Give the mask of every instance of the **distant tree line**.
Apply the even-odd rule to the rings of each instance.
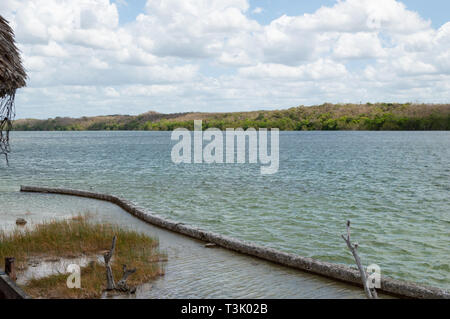
[[[203,120],[203,129],[216,128],[223,130],[227,128],[278,128],[285,131],[340,130],[450,130],[450,105],[444,104],[404,104],[384,103],[368,104],[324,104],[319,106],[307,107],[301,106],[285,110],[229,113],[187,113],[166,115],[157,113],[148,113],[137,116],[112,116],[75,119],[67,118],[59,118],[44,120],[17,120],[14,126],[15,130],[32,131],[53,131],[116,130],[171,131],[177,128],[186,128],[192,130],[194,125],[193,119]]]

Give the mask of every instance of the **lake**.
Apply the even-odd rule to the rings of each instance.
[[[345,230],[346,219],[352,220],[352,238],[360,244],[359,251],[364,264],[378,264],[383,274],[395,278],[450,289],[450,132],[280,132],[280,165],[278,173],[273,175],[260,175],[260,164],[174,164],[171,160],[171,149],[176,142],[170,141],[171,132],[12,132],[10,166],[0,161],[0,200],[2,204],[0,216],[12,211],[25,211],[32,206],[46,210],[46,204],[36,196],[27,196],[17,193],[20,185],[49,186],[81,189],[114,194],[133,201],[157,214],[219,233],[320,260],[353,265],[353,260],[340,236]],[[78,206],[67,200],[67,209],[75,213]],[[57,214],[49,209],[48,217]]]

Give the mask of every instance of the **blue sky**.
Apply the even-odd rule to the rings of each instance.
[[[283,14],[292,15],[301,15],[305,13],[312,13],[322,6],[332,6],[337,1],[333,0],[322,1],[324,0],[315,0],[311,1],[303,0],[258,0],[254,1],[250,1],[252,8],[259,7],[263,8],[264,10],[260,17],[255,18],[262,23],[267,24],[274,19]],[[421,16],[427,19],[431,19],[434,27],[439,27],[446,22],[449,21],[450,2],[446,0],[405,0],[401,1],[406,5],[408,9],[419,12]]]
[[[5,0],[0,3],[0,12],[11,22],[29,75],[28,86],[17,93],[17,116],[39,118],[62,116],[73,117],[112,114],[140,114],[151,110],[166,113],[194,111],[222,112],[286,108],[299,105],[312,105],[327,102],[339,103],[354,102],[410,102],[439,103],[450,102],[450,2],[442,0],[376,0],[309,1],[267,0],[47,0]]]
[[[283,14],[290,15],[301,15],[307,13],[312,13],[322,6],[332,6],[337,0],[253,0],[250,1],[250,16],[262,24],[268,24],[275,19]],[[433,27],[439,27],[449,20],[450,4],[449,0],[405,0],[401,1],[406,5],[408,9],[419,12],[421,16],[432,21]],[[121,1],[115,1],[118,5],[121,23],[128,23],[134,21],[137,16],[144,11],[146,0],[129,0],[126,5],[120,5]],[[262,13],[258,14],[251,14],[251,12],[259,7],[263,9]]]

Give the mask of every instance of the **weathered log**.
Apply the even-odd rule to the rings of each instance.
[[[130,288],[127,283],[127,281],[128,277],[136,272],[136,268],[131,269],[129,270],[127,269],[127,265],[123,265],[123,274],[122,278],[117,284],[117,290],[121,291],[122,292],[135,292],[136,289],[134,287]]]

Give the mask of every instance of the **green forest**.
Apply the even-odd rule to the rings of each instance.
[[[13,128],[18,131],[49,131],[124,130],[169,131],[179,128],[193,129],[194,120],[203,120],[203,129],[216,128],[223,130],[227,128],[278,128],[285,131],[340,130],[450,130],[450,104],[377,103],[355,104],[331,104],[327,103],[319,106],[302,106],[290,108],[285,110],[223,113],[188,113],[166,114],[150,112],[135,116],[125,115],[117,115],[75,118],[61,117],[46,120],[28,119],[16,120]]]

